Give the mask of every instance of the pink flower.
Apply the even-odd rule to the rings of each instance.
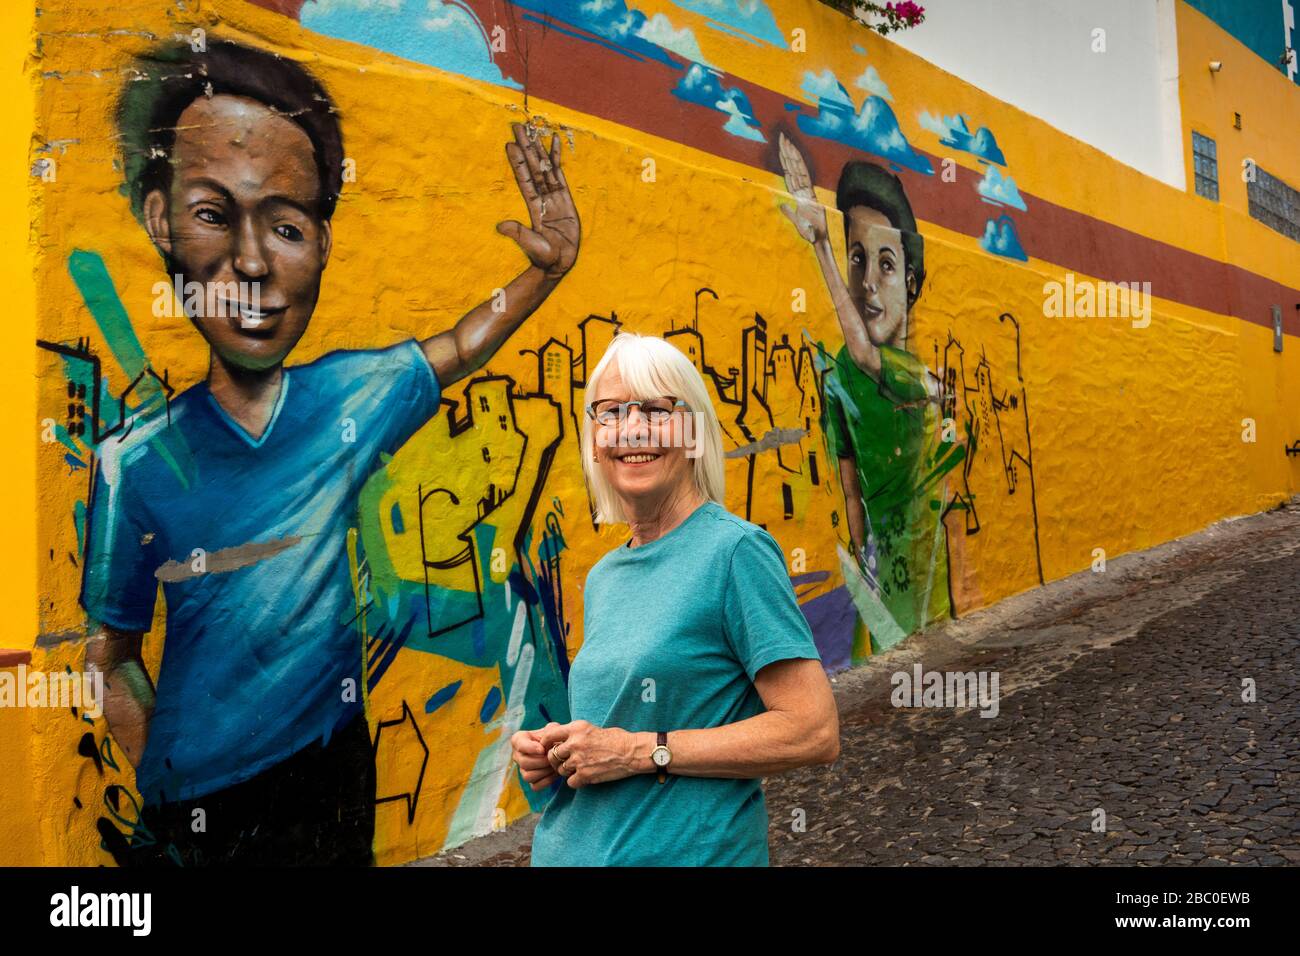
[[[886,3],[886,11],[904,21],[910,26],[913,26],[923,18],[924,9],[911,0],[906,0],[896,4],[892,2]]]

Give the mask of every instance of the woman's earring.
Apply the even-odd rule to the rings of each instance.
[[[593,462],[599,462],[598,454],[594,451],[593,452]]]

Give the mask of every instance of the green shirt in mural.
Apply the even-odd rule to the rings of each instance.
[[[824,422],[833,460],[843,457],[853,458],[866,514],[867,565],[864,569],[893,625],[866,617],[878,650],[949,612],[946,548],[940,518],[944,502],[941,479],[965,457],[962,445],[938,442],[938,406],[930,397],[927,379],[930,373],[919,359],[905,350],[881,346],[881,382],[859,369],[842,346],[825,378]]]

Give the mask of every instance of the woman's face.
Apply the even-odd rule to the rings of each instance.
[[[624,418],[613,424],[605,425],[593,421],[594,450],[598,460],[594,467],[601,469],[614,492],[625,502],[638,501],[643,508],[688,492],[693,481],[693,466],[687,456],[686,439],[694,440],[685,425],[687,410],[680,407],[665,424],[650,424],[638,407],[632,407]],[[596,393],[587,400],[593,404],[604,400],[629,401],[635,398],[624,383],[615,362],[604,374]]]
[[[908,284],[901,234],[880,211],[863,206],[852,206],[847,213],[847,251],[849,271],[848,287],[854,303],[865,322],[869,339],[875,346],[888,345],[900,348],[905,346],[907,330]]]

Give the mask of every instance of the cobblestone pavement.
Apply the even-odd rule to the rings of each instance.
[[[1300,864],[1300,504],[1267,513],[1220,523],[1196,535],[1111,561],[1103,574],[1085,572],[1016,597],[916,637],[835,680],[843,747],[835,765],[807,768],[766,780],[772,865]],[[919,663],[925,671],[998,672],[1001,694],[996,717],[981,717],[979,709],[895,708],[891,675]],[[526,865],[534,818],[426,861],[422,865]],[[1253,681],[1255,701],[1242,700],[1248,681]]]

